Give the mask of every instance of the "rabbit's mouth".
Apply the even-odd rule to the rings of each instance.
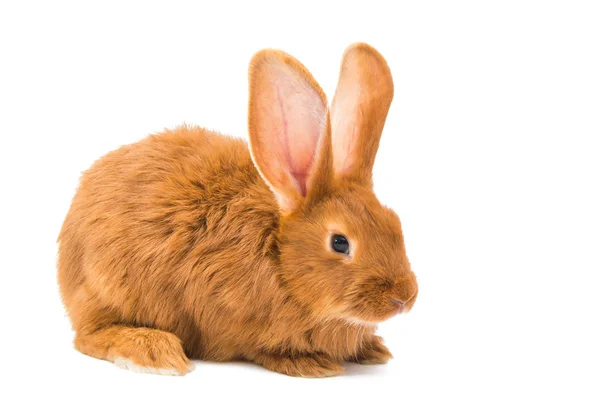
[[[400,300],[392,297],[391,300],[395,307],[397,312],[395,313],[403,313],[406,309],[405,304],[406,306],[406,302]]]
[[[357,301],[351,307],[346,309],[342,314],[344,319],[352,323],[371,326],[389,319],[397,315],[410,312],[416,300],[418,289],[415,289],[414,294],[403,300],[398,298],[399,295],[388,294],[368,304]]]
[[[413,295],[408,301],[404,301],[397,299],[393,297],[391,299],[392,302],[397,309],[397,310],[396,314],[405,313],[409,312],[412,308],[416,300],[416,299],[418,292],[418,288]]]
[[[376,324],[389,319],[397,315],[409,312],[412,308],[416,300],[418,292],[418,288],[415,275],[412,272],[394,282],[386,278],[386,279],[376,276],[360,279],[358,283],[350,286],[345,295],[343,302],[345,305],[340,310],[345,319],[358,320],[365,323]]]

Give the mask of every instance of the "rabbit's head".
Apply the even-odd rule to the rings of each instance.
[[[254,56],[250,68],[249,136],[252,158],[263,179],[274,193],[281,210],[279,241],[282,283],[292,298],[323,318],[340,318],[354,323],[373,324],[410,309],[414,304],[418,290],[415,276],[406,257],[400,221],[393,211],[380,204],[373,192],[372,169],[383,127],[393,95],[393,84],[390,71],[383,57],[366,43],[349,46],[344,55],[337,89],[330,111],[323,92],[306,68],[294,58],[280,51],[264,50]]]

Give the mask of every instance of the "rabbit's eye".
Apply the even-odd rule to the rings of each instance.
[[[342,254],[346,254],[346,256],[349,252],[349,243],[346,237],[342,235],[336,234],[334,234],[331,239],[331,246],[334,251]]]

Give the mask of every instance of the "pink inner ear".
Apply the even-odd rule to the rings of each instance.
[[[301,195],[306,197],[306,182],[308,174],[308,170],[314,157],[315,149],[317,143],[314,137],[309,134],[294,141],[290,140],[288,124],[290,121],[289,110],[284,103],[287,99],[282,96],[282,88],[277,84],[277,98],[279,105],[282,128],[282,146],[281,150],[285,158],[286,163],[289,168],[289,173],[299,185]],[[293,153],[297,153],[297,159],[292,156]],[[299,152],[295,147],[299,147]],[[302,140],[306,141],[304,144]]]
[[[271,169],[272,174],[279,175],[275,170],[279,167],[292,178],[299,194],[304,197],[307,193],[307,185],[316,155],[319,142],[324,125],[327,108],[320,95],[309,82],[286,66],[273,67],[273,83],[265,87],[262,103],[264,109],[263,116],[260,120],[260,128],[262,132],[262,140],[268,149],[270,154],[265,160],[267,169]],[[272,183],[276,188],[278,183]]]

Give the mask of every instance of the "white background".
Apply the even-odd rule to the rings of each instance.
[[[95,2],[50,2],[2,1],[0,8],[0,151],[1,237],[0,286],[2,412],[25,412],[35,408],[64,412],[406,412],[600,412],[600,286],[599,151],[600,135],[600,11],[595,1],[456,1],[264,2],[254,0],[232,4],[224,2]],[[72,348],[72,332],[59,298],[55,278],[56,237],[82,171],[104,153],[155,132],[187,122],[246,137],[247,64],[252,54],[264,47],[281,48],[297,57],[310,69],[331,99],[343,49],[355,40],[371,43],[388,59],[397,89],[375,166],[376,192],[382,201],[400,213],[409,255],[420,284],[420,297],[413,311],[382,324],[380,330],[397,359],[382,367],[349,366],[341,377],[317,380],[289,378],[248,364],[197,362],[196,372],[179,378],[135,374],[80,354]]]

